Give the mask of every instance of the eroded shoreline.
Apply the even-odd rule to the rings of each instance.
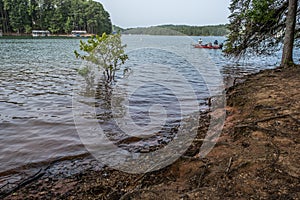
[[[140,175],[134,175],[121,172],[105,166],[98,166],[98,168],[87,168],[68,176],[55,176],[51,177],[46,174],[21,187],[9,195],[5,199],[51,199],[55,198],[62,199],[183,199],[197,199],[202,198],[213,199],[297,199],[300,195],[300,138],[299,134],[300,130],[300,93],[299,89],[300,81],[300,66],[292,68],[267,70],[245,77],[244,81],[229,88],[226,95],[228,104],[226,108],[227,116],[225,126],[216,146],[205,158],[199,158],[198,154],[209,124],[209,113],[205,113],[198,129],[198,135],[193,144],[185,154],[173,164],[161,170]],[[74,170],[79,166],[74,165]],[[64,164],[60,163],[62,169]],[[87,166],[91,165],[87,162]]]

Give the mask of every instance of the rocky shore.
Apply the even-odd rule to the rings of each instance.
[[[220,138],[212,151],[204,158],[199,157],[199,151],[208,128],[211,113],[202,113],[198,134],[189,150],[173,164],[161,170],[138,175],[127,174],[101,165],[90,157],[52,163],[25,180],[9,187],[2,186],[0,196],[5,199],[121,199],[235,199],[299,199],[300,193],[300,66],[283,69],[264,70],[256,74],[246,76],[243,80],[227,89],[226,93],[227,103],[226,111],[227,115],[224,127]]]

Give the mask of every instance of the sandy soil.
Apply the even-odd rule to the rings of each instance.
[[[300,89],[300,66],[294,68],[267,70],[245,77],[244,81],[235,85],[227,90],[227,105],[226,109],[227,115],[225,126],[216,146],[205,158],[199,158],[198,153],[202,143],[200,139],[205,136],[209,122],[210,113],[203,114],[207,117],[201,117],[201,124],[197,138],[184,156],[171,165],[159,171],[138,175],[127,174],[105,167],[99,171],[94,168],[88,168],[69,176],[51,177],[45,173],[40,176],[36,176],[24,184],[14,190],[2,192],[4,199],[171,199],[276,199],[300,199]]]

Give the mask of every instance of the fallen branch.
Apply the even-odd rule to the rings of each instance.
[[[194,161],[202,161],[203,163],[203,158],[199,157],[184,156],[183,156],[180,157],[180,158],[185,160]]]
[[[266,118],[252,122],[250,122],[256,125],[257,123],[266,122],[272,120],[281,118],[285,118],[289,116],[290,115],[277,115],[279,116],[275,116]]]
[[[228,171],[228,174],[230,174],[234,172],[239,170],[239,169],[247,166],[247,165],[251,162],[248,161],[244,162],[239,165],[235,168],[232,169]]]
[[[207,163],[203,166],[200,167],[203,168],[204,168],[200,176],[197,186],[197,188],[200,188],[202,186],[202,182],[205,176],[208,172],[208,167],[210,164],[211,163]]]
[[[133,195],[137,195],[137,194],[139,195],[144,192],[149,192],[154,194],[158,196],[162,196],[159,194],[159,192],[151,190],[145,189],[138,189],[128,192],[121,197],[120,200],[132,199],[130,197]]]
[[[300,125],[300,120],[297,119],[290,115],[289,116],[290,118],[298,124]]]
[[[7,191],[2,194],[1,193],[0,199],[2,199],[15,192],[21,188],[27,185],[43,176],[45,174],[45,170],[48,168],[44,169],[40,169],[38,172],[26,179],[21,182],[15,187]]]
[[[281,134],[286,135],[290,133],[283,132],[279,130],[275,129],[269,129],[261,127],[257,125],[249,124],[245,124],[243,125],[236,126],[236,128],[248,128],[254,131],[260,131],[270,134],[272,136],[274,136],[274,134],[272,133],[277,132]]]
[[[210,165],[214,163],[212,162],[210,162],[210,160],[206,158],[200,157],[201,156],[197,157],[185,156],[180,156],[181,159],[185,159],[191,161],[200,161],[204,163],[206,165]]]
[[[275,150],[276,157],[273,159],[271,166],[273,166],[274,168],[275,164],[279,161],[280,154],[281,154],[279,147],[271,141],[270,142],[273,146]]]
[[[228,173],[229,173],[230,169],[232,165],[233,158],[231,157],[230,157],[227,168],[226,168],[225,172]]]
[[[7,183],[0,187],[0,190],[10,184],[7,180]]]

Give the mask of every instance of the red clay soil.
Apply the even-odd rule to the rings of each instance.
[[[86,170],[81,173],[65,178],[50,179],[46,176],[40,177],[9,195],[4,199],[171,199],[277,199],[300,199],[300,79],[300,66],[283,69],[266,70],[254,75],[247,76],[243,82],[235,85],[227,90],[227,116],[224,129],[215,148],[203,159],[198,157],[198,151],[201,145],[201,139],[205,136],[209,120],[209,113],[206,118],[202,117],[198,137],[186,154],[173,164],[161,170],[141,175],[133,175],[111,169],[107,167],[100,171]]]

